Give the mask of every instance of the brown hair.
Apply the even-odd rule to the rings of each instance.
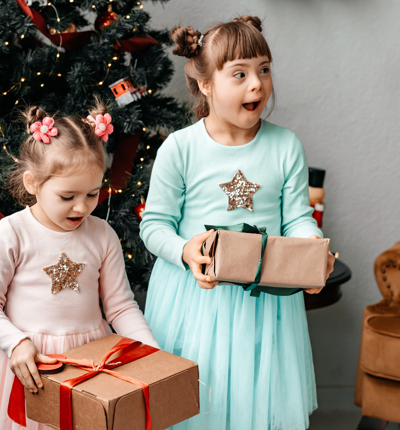
[[[262,34],[261,22],[259,18],[246,15],[229,22],[215,25],[202,34],[191,27],[184,28],[179,26],[173,29],[170,36],[177,46],[172,53],[189,58],[185,66],[185,73],[188,89],[197,99],[197,103],[194,108],[197,117],[201,118],[209,115],[209,107],[206,96],[200,90],[198,81],[211,82],[213,70],[222,70],[224,63],[240,58],[246,59],[266,55],[272,63],[272,56],[268,45]],[[274,90],[271,97],[274,105]]]
[[[94,123],[86,119],[71,116],[63,117],[54,116],[54,125],[58,130],[58,135],[52,139],[50,144],[35,140],[29,126],[37,121],[41,121],[46,117],[51,116],[38,106],[30,106],[22,114],[29,135],[22,144],[19,159],[8,180],[8,188],[12,196],[22,205],[32,205],[36,203],[36,197],[28,193],[23,184],[23,176],[25,171],[30,171],[34,173],[36,182],[39,187],[53,176],[67,174],[73,170],[90,166],[99,166],[104,173],[106,169],[105,160],[105,153],[102,141],[94,132]],[[89,112],[94,118],[99,114],[107,113],[107,107],[101,103],[99,99],[95,98],[95,107]]]

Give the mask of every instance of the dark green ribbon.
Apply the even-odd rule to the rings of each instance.
[[[280,288],[259,286],[261,278],[262,265],[262,261],[266,247],[268,238],[265,227],[252,226],[245,223],[228,226],[223,226],[205,225],[206,230],[223,230],[257,234],[261,234],[262,236],[261,250],[260,259],[257,268],[256,275],[254,281],[251,285],[247,286],[238,283],[232,282],[232,284],[241,285],[245,291],[251,291],[251,296],[259,297],[261,292],[262,292],[274,295],[283,295],[281,296],[291,295],[301,291],[301,289],[295,288]]]

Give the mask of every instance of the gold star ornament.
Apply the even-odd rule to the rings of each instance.
[[[250,211],[253,211],[253,195],[261,186],[255,183],[249,182],[247,181],[242,172],[238,170],[233,178],[230,182],[219,184],[222,189],[229,197],[229,201],[227,211],[232,210],[238,208],[243,208]]]
[[[43,269],[47,275],[51,278],[52,282],[52,294],[55,294],[63,289],[70,289],[79,292],[79,288],[77,278],[82,271],[85,266],[85,263],[76,263],[71,260],[67,257],[65,253],[62,253],[57,264],[55,265],[44,268]]]

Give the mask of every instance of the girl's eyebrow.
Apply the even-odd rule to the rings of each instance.
[[[229,66],[228,67],[228,68],[243,67],[249,67],[249,64],[245,63],[236,63]],[[269,64],[270,64],[270,61],[269,60],[265,60],[260,63],[260,65]]]
[[[227,68],[242,67],[248,67],[248,64],[244,63],[236,63],[232,65]]]
[[[59,190],[59,193],[72,194],[78,193],[77,191],[73,191]],[[101,186],[100,186],[96,188],[89,192],[94,192],[100,190],[101,188]]]

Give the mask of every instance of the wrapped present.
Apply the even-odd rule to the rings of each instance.
[[[213,281],[217,280],[221,283],[225,283],[241,285],[245,290],[250,291],[252,296],[259,296],[261,292],[279,295],[290,295],[307,288],[319,288],[325,286],[327,268],[330,239],[311,239],[273,236],[267,235],[265,227],[258,228],[244,223],[232,226],[223,227],[215,226],[205,226],[208,230],[212,228],[216,230],[202,245],[202,253],[212,258],[211,264],[203,265],[203,273],[210,276]],[[329,255],[333,260],[333,256]]]
[[[68,430],[76,429],[89,430],[159,430],[167,428],[199,413],[198,367],[196,363],[118,335],[113,334],[55,356],[61,363],[66,363],[60,373],[41,375],[44,386],[36,395],[25,390],[27,417],[55,429]],[[24,398],[20,399],[14,391],[14,386],[22,385],[17,378],[13,387],[9,408],[9,415],[15,421],[22,417]]]

